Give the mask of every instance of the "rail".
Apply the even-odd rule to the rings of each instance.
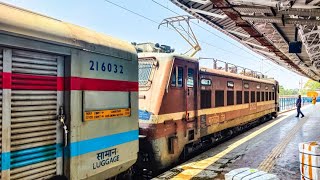
[[[267,79],[268,77],[260,72],[256,71],[250,69],[235,65],[231,63],[229,63],[219,60],[212,58],[206,58],[200,57],[199,60],[203,59],[204,60],[212,60],[213,62],[213,69],[221,70],[224,71],[236,74],[247,76],[259,79]]]
[[[296,103],[297,97],[295,96],[281,96],[283,97],[279,97],[279,103],[280,111],[284,111],[289,110],[296,108]],[[302,97],[302,106],[306,105],[311,103],[312,100],[311,97]]]

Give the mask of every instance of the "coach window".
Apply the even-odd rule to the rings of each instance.
[[[269,99],[269,97],[268,92],[264,92],[266,93],[266,101],[270,100]]]
[[[261,92],[261,101],[265,101],[265,93],[263,92]]]
[[[194,85],[194,69],[188,68],[188,73],[187,86],[189,87],[193,87]]]
[[[249,91],[244,91],[244,103],[249,103]]]
[[[227,105],[234,105],[234,91],[227,91]]]
[[[215,93],[215,107],[220,107],[224,106],[224,91],[222,90],[216,90]]]
[[[251,91],[251,103],[255,102],[255,91]]]
[[[242,91],[237,91],[236,94],[236,99],[237,99],[236,103],[238,104],[242,104],[242,98],[243,94],[242,96]]]

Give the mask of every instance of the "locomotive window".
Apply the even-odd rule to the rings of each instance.
[[[230,88],[234,88],[234,82],[230,81],[227,81],[227,87]]]
[[[270,91],[269,94],[269,100],[272,100],[272,95]]]
[[[188,73],[187,86],[189,87],[193,87],[194,85],[194,69],[188,68]]]
[[[183,85],[183,68],[181,67],[176,67],[173,71],[171,77],[171,86],[178,87],[182,87]],[[177,73],[178,70],[178,75]]]
[[[174,68],[173,72],[172,70],[171,79],[171,86],[174,86],[175,88],[176,84],[176,68]]]
[[[265,101],[265,93],[263,92],[261,92],[261,101]]]
[[[200,83],[201,81],[201,85],[206,86],[210,86],[212,83],[210,79],[206,79],[205,78],[201,79]]]
[[[257,92],[257,102],[260,102],[261,101],[260,96],[260,92]]]
[[[276,93],[272,92],[272,100],[275,100],[275,94]]]
[[[238,104],[242,104],[242,91],[237,91],[236,94],[237,98],[236,96],[237,100],[236,103]]]
[[[244,94],[244,103],[249,103],[249,91],[245,91]]]
[[[269,100],[269,96],[268,92],[264,92],[266,93],[266,101],[268,101]]]
[[[201,90],[201,109],[211,108],[211,90]]]
[[[251,91],[251,103],[255,102],[255,91]]]
[[[215,107],[219,107],[224,106],[224,91],[222,90],[223,91],[219,90],[218,90],[216,91],[215,92]]]
[[[234,91],[227,91],[227,105],[234,105]]]
[[[260,89],[260,84],[258,84],[256,88],[259,89]]]
[[[154,65],[145,63],[144,64],[139,62],[139,85],[144,85],[148,83],[149,79],[152,69],[152,66]]]
[[[177,87],[182,87],[183,85],[183,68],[182,67],[178,67],[178,72],[177,83]]]
[[[142,87],[147,87],[151,86],[151,82],[152,82],[154,76],[154,72],[156,67],[158,64],[157,60],[156,60],[152,58],[139,58],[139,72],[138,70],[139,78],[139,86]]]
[[[244,87],[245,89],[249,89],[249,83],[244,83]]]

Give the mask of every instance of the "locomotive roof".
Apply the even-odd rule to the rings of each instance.
[[[271,84],[270,83],[274,84],[277,81],[273,79],[260,79],[247,76],[233,73],[224,71],[224,70],[211,69],[211,68],[200,67],[200,71],[202,72],[206,72],[220,75],[224,76],[231,77],[239,79],[243,79],[243,80],[259,82],[267,83]]]
[[[52,18],[26,10],[0,2],[0,29],[1,33],[17,34],[21,36],[57,44],[61,44],[75,48],[81,49],[98,53],[105,54],[121,58],[132,59],[136,58],[136,49],[129,43],[88,29]]]
[[[143,57],[149,57],[162,58],[166,59],[171,60],[174,58],[178,58],[189,61],[194,61],[198,62],[199,61],[195,58],[193,58],[188,56],[180,55],[173,53],[165,53],[149,52],[145,52],[141,53],[138,53],[138,55],[140,58]]]
[[[260,79],[247,76],[233,73],[224,71],[222,70],[211,69],[211,68],[200,67],[200,71],[202,72],[206,72],[224,76],[229,77],[251,81],[267,83],[275,84],[276,80],[272,79]],[[184,60],[190,61],[194,61],[198,62],[199,61],[195,58],[190,57],[181,55],[179,55],[172,53],[160,53],[149,52],[145,53],[138,53],[138,55],[140,58],[144,57],[148,57],[163,58],[168,60],[172,60],[174,58],[180,58]]]

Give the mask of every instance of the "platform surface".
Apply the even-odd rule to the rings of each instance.
[[[275,174],[281,179],[286,180],[296,180],[300,179],[299,160],[299,154],[298,145],[300,142],[313,141],[320,141],[320,103],[316,105],[308,105],[302,108],[303,113],[305,114],[305,118],[296,118],[296,110],[280,114],[277,118],[260,125],[229,140],[201,154],[178,166],[160,175],[153,179],[174,179],[178,180],[183,179],[224,179],[224,174],[234,169],[246,167],[254,168]]]

